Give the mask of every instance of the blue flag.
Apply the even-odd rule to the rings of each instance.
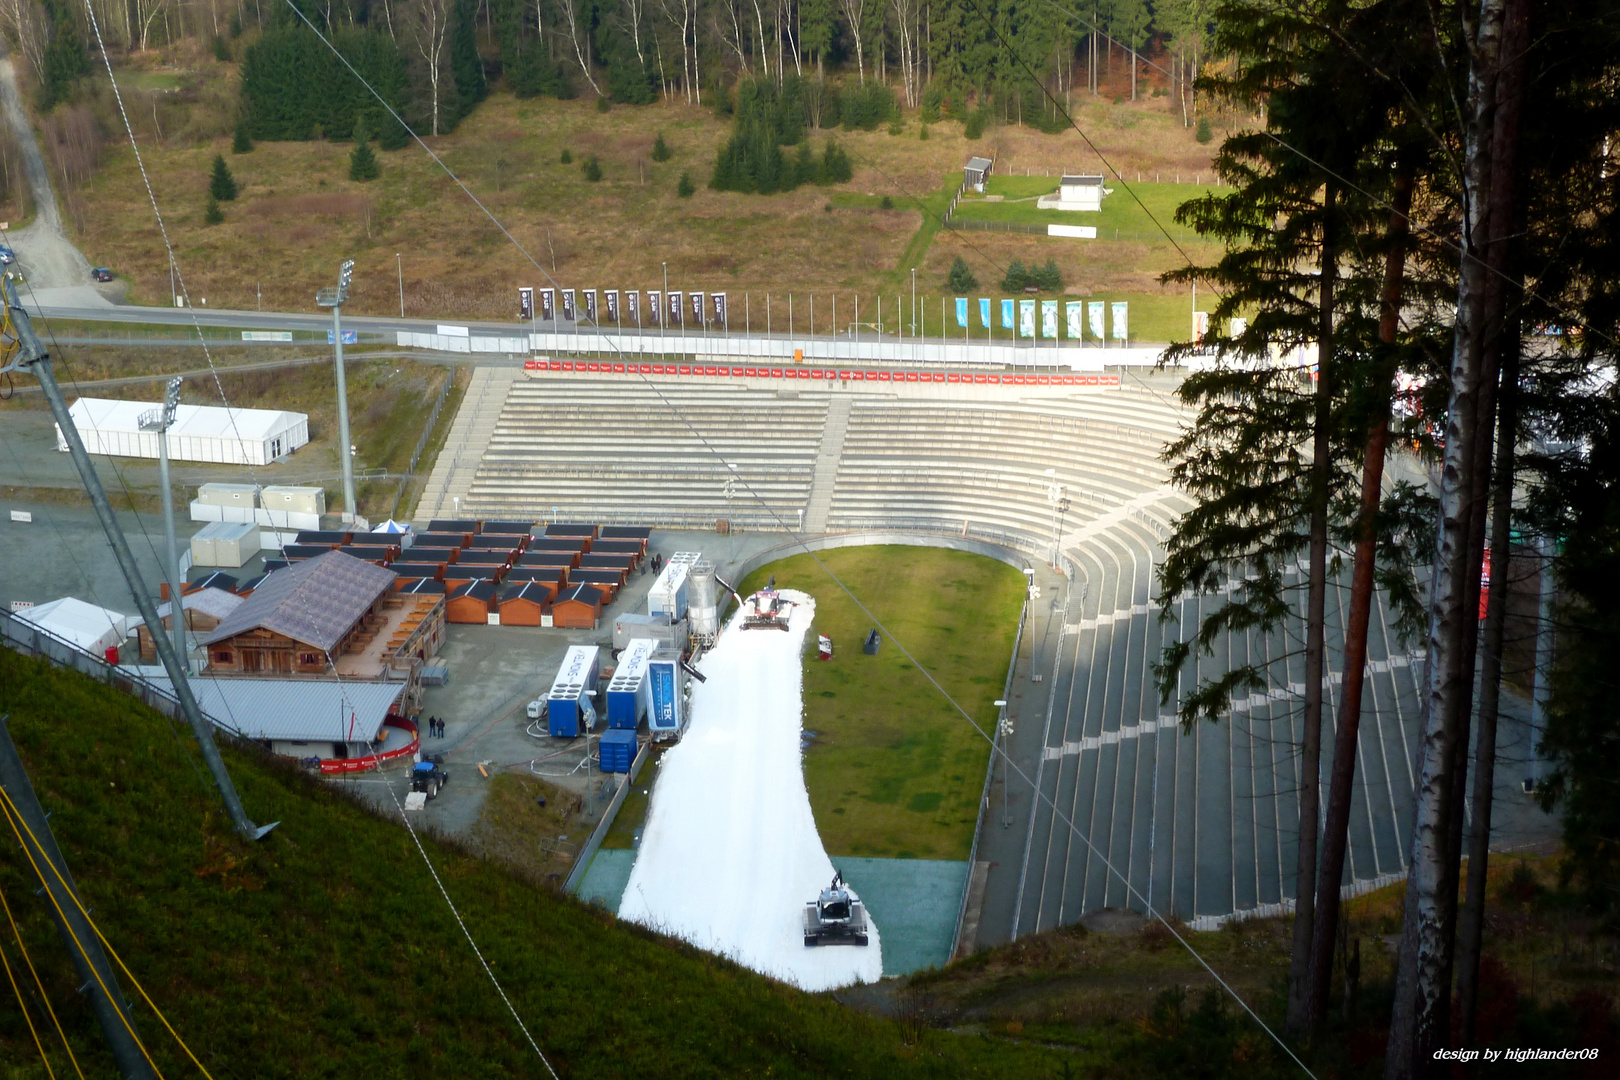
[[[992,327],[991,316],[990,300],[986,298],[979,298],[979,309],[980,321],[983,327],[987,329]]]
[[[955,299],[956,315],[959,327],[966,328],[968,325],[968,302],[966,298],[959,297]]]
[[[1015,302],[1011,299],[1003,299],[1001,302],[1001,328],[1010,330],[1014,328],[1015,310],[1014,306]]]

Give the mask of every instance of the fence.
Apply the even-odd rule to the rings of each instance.
[[[138,673],[109,663],[84,651],[69,641],[8,612],[0,611],[0,643],[22,654],[45,659],[59,667],[74,670],[131,695],[174,720],[184,720],[177,699],[168,691],[149,681]]]
[[[415,474],[419,460],[427,445],[435,428],[459,369],[458,365],[452,367],[442,387],[402,476],[389,514],[390,518],[397,517],[400,503],[411,480]]]

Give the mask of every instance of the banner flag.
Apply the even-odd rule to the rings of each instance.
[[[959,328],[967,328],[968,324],[968,302],[967,298],[959,297],[955,299],[956,316]]]
[[[640,326],[639,307],[639,290],[627,290],[624,295],[625,299],[625,313],[626,321],[632,322],[638,327]]]
[[[523,321],[531,321],[534,317],[534,289],[530,287],[520,287],[519,292],[519,309],[518,318]]]
[[[604,290],[604,300],[607,320],[616,324],[620,322],[618,295],[618,290]]]
[[[715,321],[723,328],[728,328],[727,311],[727,296],[725,292],[712,293]]]
[[[1089,327],[1091,335],[1098,343],[1103,342],[1106,338],[1104,323],[1105,317],[1105,303],[1100,301],[1089,301],[1088,305]]]
[[[992,319],[990,301],[988,298],[980,298],[978,302],[979,310],[979,316],[981,324],[987,330],[991,328],[992,324]]]
[[[1080,341],[1083,336],[1082,329],[1084,318],[1084,302],[1066,302],[1067,335],[1071,340]]]
[[[667,294],[669,313],[669,325],[676,327],[683,326],[682,292],[676,291],[671,291]]]
[[[572,322],[577,320],[575,305],[575,291],[571,289],[563,289],[561,293],[561,308],[563,321]]]
[[[597,293],[595,288],[583,290],[584,310],[586,318],[594,324],[598,322]]]
[[[1035,300],[1020,300],[1019,305],[1019,336],[1033,338],[1035,334]]]
[[[690,293],[691,308],[694,320],[699,328],[703,327],[705,322],[705,294],[700,291]]]
[[[663,294],[658,291],[648,291],[648,297],[647,312],[649,325],[657,327],[663,326],[663,317],[662,310]]]
[[[1041,314],[1042,336],[1055,340],[1058,336],[1058,300],[1041,300]]]
[[[1001,328],[1010,330],[1014,328],[1014,301],[1011,299],[1001,299]]]
[[[548,322],[555,320],[555,290],[551,288],[541,288],[540,293],[540,319]]]
[[[1117,340],[1126,340],[1128,336],[1128,302],[1117,301],[1112,303],[1112,329],[1113,337]]]

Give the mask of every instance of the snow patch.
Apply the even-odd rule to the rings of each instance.
[[[871,924],[869,946],[804,947],[801,912],[832,879],[834,869],[817,833],[804,781],[800,740],[802,722],[802,649],[816,606],[808,594],[783,589],[782,598],[795,602],[787,632],[773,629],[742,630],[740,611],[697,667],[709,681],[693,685],[690,727],[680,743],[665,754],[652,791],[650,813],[618,915],[679,937],[763,973],[813,991],[878,980],[883,972],[878,928]]]

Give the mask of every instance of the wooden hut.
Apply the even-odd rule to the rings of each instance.
[[[527,626],[540,626],[546,605],[552,601],[558,590],[555,582],[526,581],[508,586],[501,596],[498,606],[502,625]]]
[[[453,588],[447,598],[447,619],[450,623],[488,625],[490,615],[496,613],[495,597],[496,591],[494,582],[489,579],[476,579]]]
[[[603,592],[592,585],[572,585],[561,592],[551,605],[551,611],[554,628],[596,629],[602,610],[604,598]]]

